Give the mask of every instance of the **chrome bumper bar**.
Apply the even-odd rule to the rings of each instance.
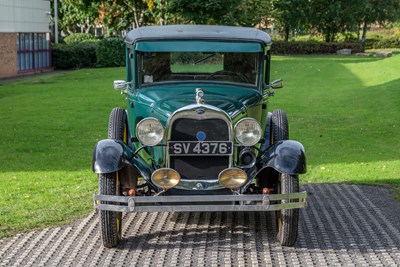
[[[288,194],[250,195],[233,195],[177,196],[138,196],[132,197],[126,196],[94,195],[94,208],[98,210],[104,210],[120,212],[204,212],[227,211],[270,211],[286,209],[307,208],[307,192],[301,192]],[[280,203],[281,200],[294,200],[298,202]],[[112,204],[100,204],[102,200]]]

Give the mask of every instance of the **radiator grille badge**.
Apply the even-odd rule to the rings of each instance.
[[[203,109],[196,109],[196,113],[200,115],[205,113],[205,110]]]
[[[201,131],[200,131],[196,133],[196,137],[198,140],[199,141],[204,141],[206,139],[206,135],[205,132]]]

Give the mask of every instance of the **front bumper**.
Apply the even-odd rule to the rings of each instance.
[[[260,194],[248,195],[221,195],[191,196],[138,196],[134,197],[122,196],[100,195],[94,195],[94,208],[98,210],[104,210],[120,212],[204,212],[227,211],[270,211],[288,209],[307,208],[307,192],[302,192],[287,194],[272,194],[264,195]],[[297,202],[281,203],[280,200],[292,200]],[[100,204],[100,201],[105,201],[112,204]]]

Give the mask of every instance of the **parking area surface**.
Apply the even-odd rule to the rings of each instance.
[[[210,213],[206,212],[186,213],[152,213],[128,214],[124,215],[123,242],[115,249],[107,249],[102,246],[98,226],[98,219],[96,213],[92,213],[86,218],[71,225],[18,235],[12,238],[0,240],[0,266],[400,266],[400,203],[393,199],[387,189],[380,187],[347,185],[303,185],[301,189],[309,192],[309,207],[302,210],[298,241],[294,247],[280,247],[275,239],[274,213],[240,212],[224,212]]]

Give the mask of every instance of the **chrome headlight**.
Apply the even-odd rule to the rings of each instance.
[[[164,129],[161,123],[158,119],[154,118],[145,118],[138,123],[136,127],[136,135],[140,142],[145,145],[150,146],[154,146],[161,142],[163,138],[164,134]]]
[[[235,126],[235,131],[236,139],[241,145],[248,146],[252,146],[258,143],[258,142],[261,138],[262,131],[260,126],[259,124],[255,119],[251,118],[242,118]]]

